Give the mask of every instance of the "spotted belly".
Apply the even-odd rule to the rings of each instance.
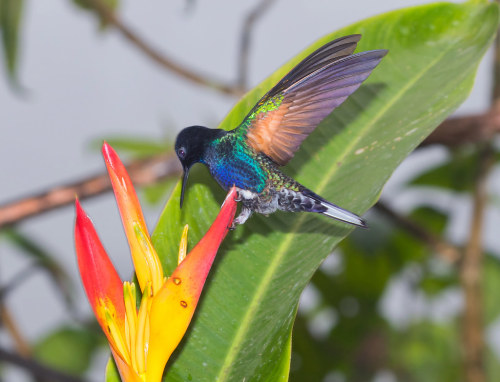
[[[278,209],[279,203],[279,193],[275,192],[267,193],[258,193],[247,190],[238,189],[239,196],[242,202],[243,208],[249,209],[253,212],[255,212],[266,215],[270,214],[274,212]]]
[[[314,209],[319,202],[312,199],[298,191],[282,188],[280,191],[272,190],[265,193],[257,193],[247,190],[237,189],[244,208],[250,209],[251,211],[266,215],[270,214],[278,210],[291,212],[310,211]]]

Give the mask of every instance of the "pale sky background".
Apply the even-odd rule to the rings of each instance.
[[[15,95],[8,86],[4,78],[0,78],[0,171],[1,177],[0,204],[105,170],[100,154],[89,149],[89,142],[105,136],[128,135],[150,137],[175,136],[176,131],[187,125],[200,124],[215,127],[237,100],[188,83],[165,71],[139,53],[113,30],[99,34],[96,19],[89,14],[75,8],[70,0],[27,1],[21,37],[20,81],[27,90],[26,96]],[[257,1],[201,0],[139,1],[122,1],[120,14],[137,32],[168,55],[196,70],[228,81],[236,78],[236,59],[242,21],[247,12],[255,6]],[[321,36],[361,19],[398,8],[431,2],[419,0],[363,0],[341,1],[311,0],[278,0],[254,28],[249,77],[253,86]],[[43,273],[38,273],[9,295],[7,303],[23,332],[30,339],[34,339],[69,319],[52,286]],[[55,254],[73,278],[80,293],[79,310],[91,314],[79,283],[73,245],[74,210],[69,207],[28,220],[20,225],[21,231],[36,238]],[[84,206],[93,219],[109,253],[115,261],[123,278],[129,278],[131,267],[128,252],[115,204],[111,195],[83,202]],[[488,107],[491,55],[487,55],[479,73],[473,93],[459,112],[479,112]],[[0,285],[6,282],[29,263],[24,256],[4,242],[0,242]],[[148,225],[153,228],[161,207],[147,213]],[[92,374],[93,380],[99,380],[103,369],[100,362]],[[397,195],[398,184],[395,180],[387,191]],[[442,158],[441,152],[429,152],[436,158]],[[2,346],[9,345],[4,336],[0,337]],[[21,374],[13,373],[15,380],[22,380]]]

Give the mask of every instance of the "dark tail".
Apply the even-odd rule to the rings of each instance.
[[[302,191],[303,194],[315,201],[315,202],[309,210],[310,212],[314,212],[319,213],[340,221],[357,226],[364,228],[368,227],[364,219],[353,213],[329,202],[318,195],[309,190],[305,191]]]

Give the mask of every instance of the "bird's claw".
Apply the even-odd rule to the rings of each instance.
[[[239,191],[236,191],[236,196],[234,200],[237,202],[243,201],[242,200],[242,198]]]
[[[237,226],[243,223],[239,217],[235,218],[229,228],[229,230],[233,231],[234,230],[238,227]]]

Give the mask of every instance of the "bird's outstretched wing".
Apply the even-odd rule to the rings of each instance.
[[[377,50],[352,54],[361,35],[352,35],[337,39],[323,46],[304,59],[267,93],[250,112],[237,130],[246,135],[247,143],[257,152],[264,153],[278,165],[285,165],[293,156],[303,141],[325,117],[359,87],[386,54],[387,50]]]

